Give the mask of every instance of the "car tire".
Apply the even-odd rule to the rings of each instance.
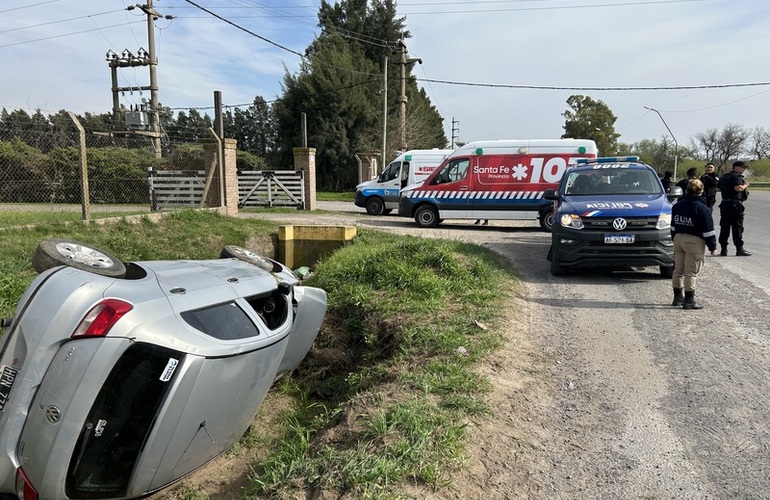
[[[226,245],[222,250],[220,254],[220,259],[233,258],[253,265],[270,272],[279,272],[283,269],[280,264],[272,260],[243,248],[235,245]]]
[[[48,239],[40,242],[32,259],[32,266],[39,273],[61,265],[71,267],[99,275],[116,278],[123,278],[126,273],[126,267],[121,261],[109,253],[85,243],[63,239]]]
[[[662,277],[662,278],[666,279],[670,279],[673,277],[674,267],[672,266],[661,266],[663,265],[659,266],[659,270]]]
[[[544,231],[551,232],[553,227],[554,219],[554,212],[552,207],[540,211],[538,219],[541,227]]]
[[[377,197],[372,197],[367,200],[366,205],[366,210],[368,214],[376,216],[383,215],[385,208],[383,200]]]
[[[417,209],[414,219],[417,225],[422,228],[433,228],[437,227],[440,221],[439,220],[438,212],[435,207],[428,205],[423,205]]]
[[[551,274],[554,276],[563,276],[567,274],[566,268],[560,263],[554,252],[551,252],[550,256],[550,260]]]

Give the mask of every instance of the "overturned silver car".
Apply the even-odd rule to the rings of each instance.
[[[32,262],[39,275],[22,295],[13,318],[4,321],[6,328],[0,342],[0,494],[14,494],[23,499],[135,498],[157,491],[198,468],[233,445],[248,428],[273,381],[297,367],[312,346],[326,313],[326,293],[320,289],[300,285],[292,271],[279,263],[235,246],[225,246],[219,259],[133,262],[123,263],[110,254],[83,243],[64,240],[45,240],[39,245]]]

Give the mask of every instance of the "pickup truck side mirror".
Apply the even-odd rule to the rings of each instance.
[[[544,191],[543,198],[549,200],[558,200],[558,196],[553,188],[549,188]]]
[[[677,199],[681,197],[684,193],[681,187],[677,186],[671,186],[669,192],[666,197],[672,202]]]

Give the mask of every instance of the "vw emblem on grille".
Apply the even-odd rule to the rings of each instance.
[[[48,422],[53,424],[57,423],[61,418],[61,412],[59,408],[53,405],[51,405],[46,408],[45,413],[45,417]]]
[[[617,218],[613,220],[613,228],[619,231],[622,230],[626,229],[627,225],[627,221],[623,218]]]

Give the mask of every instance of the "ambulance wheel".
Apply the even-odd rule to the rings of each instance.
[[[542,229],[548,232],[552,231],[554,220],[554,213],[552,208],[548,208],[550,209],[542,210],[539,214],[539,222]]]
[[[381,215],[384,213],[385,209],[384,203],[382,199],[376,197],[372,197],[367,200],[366,205],[366,210],[369,215]]]
[[[415,221],[418,226],[422,228],[433,228],[439,225],[439,218],[437,210],[433,206],[427,205],[423,205],[416,210],[415,217]]]
[[[674,267],[672,266],[661,266],[663,265],[659,266],[659,270],[662,277],[662,278],[666,279],[670,279],[673,277]]]

